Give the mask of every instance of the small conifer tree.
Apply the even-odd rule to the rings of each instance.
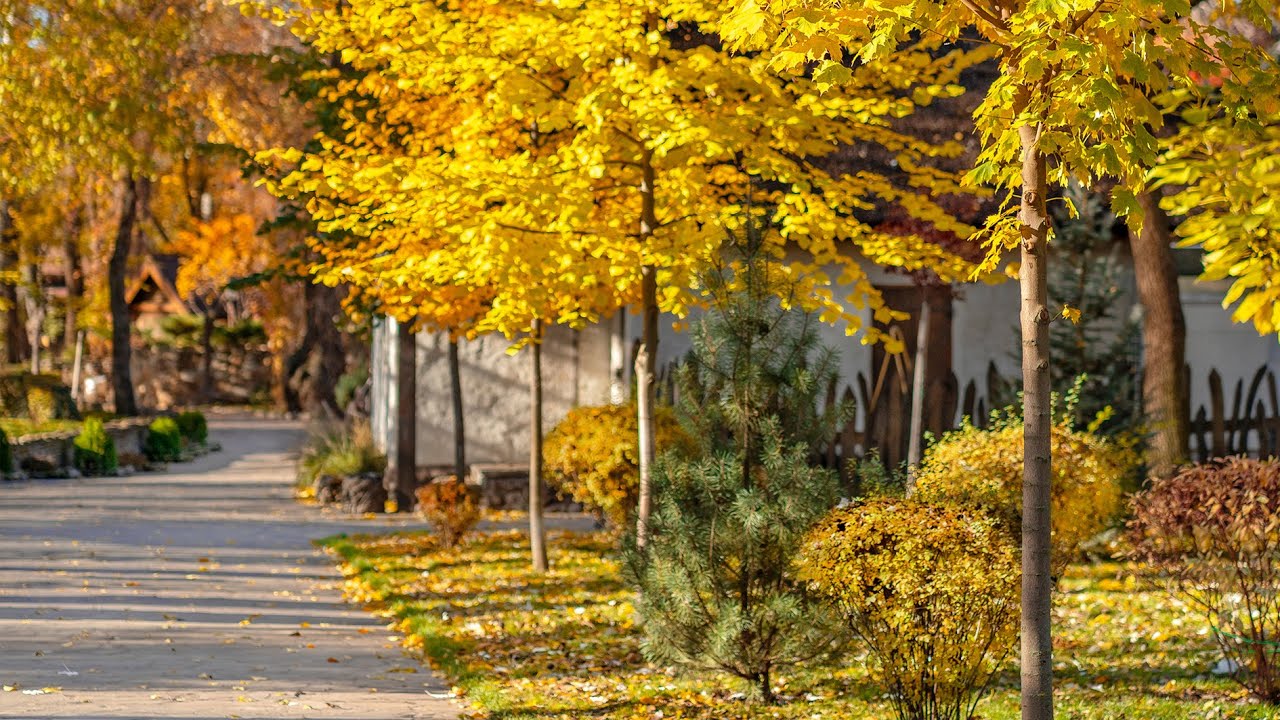
[[[736,262],[703,280],[711,306],[693,329],[694,349],[678,377],[682,422],[702,446],[693,459],[669,455],[659,461],[654,474],[655,505],[645,548],[629,547],[627,567],[640,591],[638,607],[645,627],[645,655],[660,663],[725,672],[745,680],[756,697],[773,701],[772,678],[775,668],[830,653],[840,633],[831,617],[808,598],[789,570],[806,531],[834,505],[839,487],[836,473],[810,464],[850,411],[844,404],[824,407],[819,397],[837,371],[835,354],[817,344],[816,318],[772,300],[784,276],[760,254],[754,231],[729,249]]]

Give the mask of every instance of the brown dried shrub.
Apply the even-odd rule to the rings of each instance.
[[[464,481],[459,481],[453,475],[419,487],[416,492],[417,509],[431,524],[441,544],[446,547],[455,547],[478,522],[480,518],[480,509],[475,497]]]
[[[1268,702],[1280,701],[1280,484],[1280,461],[1233,458],[1189,468],[1173,477],[1156,482],[1133,500],[1134,516],[1129,525],[1137,556],[1164,573],[1171,591],[1186,599],[1202,613],[1229,665],[1234,668],[1233,677],[1256,696]]]

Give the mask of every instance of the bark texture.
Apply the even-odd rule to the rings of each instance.
[[[541,369],[542,341],[541,322],[535,321],[533,328],[533,341],[530,348],[532,368],[530,382],[530,452],[529,475],[529,513],[531,552],[533,570],[544,573],[549,568],[543,519],[543,435],[542,421],[543,393]]]
[[[906,489],[908,497],[914,494],[917,469],[922,459],[924,434],[924,409],[927,379],[927,362],[929,351],[930,305],[927,291],[923,291],[917,328],[916,349],[913,370],[912,396],[908,453],[908,473]]]
[[[450,338],[448,352],[448,359],[450,376],[454,439],[454,473],[456,478],[464,481],[467,473],[465,422],[458,339]]]
[[[656,401],[655,384],[658,338],[657,267],[646,264],[642,269],[642,343],[636,361],[639,469],[637,520],[637,547],[644,548],[648,538],[648,524],[652,505],[651,482],[653,465],[656,457],[654,407]],[[652,151],[646,151],[642,164],[643,178],[641,188],[642,206],[640,228],[640,236],[646,240],[652,237],[658,226],[656,211],[656,173],[653,163]]]
[[[1047,209],[1047,162],[1038,147],[1038,128],[1034,126],[1020,128],[1023,155],[1020,224],[1022,236],[1020,273],[1024,432],[1022,543],[1021,634],[1021,711],[1023,720],[1053,720],[1051,620],[1052,588],[1050,547],[1051,457],[1051,391],[1047,261],[1047,245],[1050,221]]]
[[[62,342],[64,355],[74,351],[79,329],[79,311],[84,293],[84,279],[81,267],[80,237],[83,231],[85,222],[85,211],[77,206],[71,212],[68,222],[67,236],[63,239],[63,246],[65,283],[67,292],[64,310],[64,326]]]
[[[131,372],[131,319],[125,296],[129,257],[139,211],[139,180],[128,174],[122,181],[122,194],[120,216],[108,267],[108,282],[112,338],[112,353],[111,358],[112,382],[116,415],[131,416],[138,414]]]
[[[1185,376],[1186,326],[1181,302],[1177,271],[1171,247],[1172,237],[1169,216],[1160,208],[1158,191],[1141,193],[1138,197],[1145,216],[1142,231],[1129,234],[1139,300],[1143,309],[1143,410],[1152,432],[1148,446],[1148,465],[1153,475],[1164,477],[1189,460],[1189,393]]]
[[[415,499],[417,458],[416,454],[417,434],[417,351],[416,334],[412,332],[407,324],[398,322],[396,328],[397,350],[397,370],[396,451],[391,473],[392,477],[388,493],[395,499],[399,512],[411,510]]]

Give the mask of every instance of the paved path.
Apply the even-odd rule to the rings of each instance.
[[[340,532],[376,530],[402,521],[353,522],[290,502],[291,451],[303,439],[300,425],[277,421],[223,420],[214,422],[210,433],[225,449],[167,472],[129,478],[0,483],[0,684],[20,689],[0,693],[0,718],[406,718],[452,719],[458,714],[452,702],[432,696],[447,689],[399,650],[397,640],[372,617],[340,603],[339,580],[330,560],[310,546],[310,540]],[[48,694],[25,694],[48,687],[62,688]]]

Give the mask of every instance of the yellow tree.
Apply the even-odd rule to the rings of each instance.
[[[1073,178],[1090,187],[1104,176],[1120,181],[1112,205],[1121,213],[1140,213],[1133,191],[1143,189],[1146,170],[1155,162],[1158,146],[1154,133],[1170,108],[1201,93],[1194,76],[1210,76],[1231,68],[1219,98],[1229,107],[1249,107],[1265,118],[1275,114],[1275,77],[1268,81],[1258,70],[1265,66],[1259,52],[1192,18],[1187,0],[1136,0],[1132,2],[1005,0],[865,0],[850,3],[831,0],[740,0],[732,16],[729,33],[740,47],[773,49],[778,64],[795,68],[816,62],[819,73],[848,66],[848,56],[861,63],[896,55],[904,45],[980,42],[1001,69],[975,116],[983,151],[967,180],[1009,192],[1009,208],[989,221],[987,239],[993,261],[1006,251],[1018,249],[1021,262],[1024,416],[1022,679],[1023,717],[1036,720],[1052,718],[1052,675],[1050,613],[1052,582],[1049,563],[1050,393],[1048,325],[1055,314],[1047,306],[1045,262],[1051,227],[1046,205],[1051,188]]]
[[[731,55],[720,48],[717,3],[689,2],[656,7],[636,2],[609,4],[458,2],[408,5],[390,0],[361,0],[336,11],[305,12],[297,24],[308,43],[339,56],[362,76],[336,95],[353,108],[377,109],[348,123],[345,138],[329,138],[321,152],[297,159],[308,188],[330,195],[332,228],[360,235],[395,232],[429,236],[449,249],[429,270],[445,281],[495,287],[494,299],[475,329],[526,333],[533,318],[573,325],[591,321],[615,308],[638,303],[644,311],[643,350],[638,361],[642,480],[638,532],[643,539],[653,449],[651,419],[659,310],[681,314],[698,301],[696,278],[718,255],[722,236],[754,212],[769,218],[768,253],[791,258],[786,267],[802,286],[802,303],[830,320],[843,319],[868,342],[882,339],[874,328],[861,328],[861,309],[868,306],[881,321],[891,315],[865,274],[859,259],[913,270],[927,267],[950,279],[969,275],[971,266],[926,240],[879,233],[862,221],[862,213],[891,202],[945,231],[970,232],[936,206],[929,195],[957,191],[954,180],[929,168],[929,157],[945,151],[894,131],[892,121],[914,109],[905,91],[916,82],[918,102],[957,91],[951,82],[973,55],[936,59],[923,52],[837,74],[848,82],[822,94],[834,76],[782,77],[770,67],[771,54]],[[871,171],[835,175],[820,168],[822,159],[852,144],[870,144],[899,162],[898,178]],[[364,247],[389,273],[406,272],[417,251],[396,241]],[[848,297],[837,297],[830,287],[836,280],[852,289]]]

